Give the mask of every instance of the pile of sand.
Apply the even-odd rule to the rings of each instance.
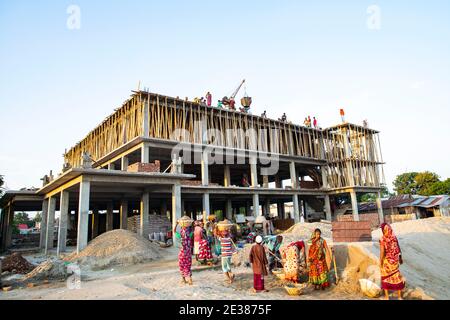
[[[402,251],[404,263],[400,268],[401,273],[406,279],[406,288],[403,296],[408,299],[450,299],[450,272],[447,267],[450,263],[450,253],[447,249],[450,245],[450,218],[430,218],[420,220],[406,221],[392,224],[393,229],[398,238]],[[336,289],[346,293],[355,294],[361,293],[358,280],[363,278],[368,279],[380,284],[379,257],[380,250],[378,241],[381,235],[381,229],[372,232],[373,242],[363,243],[339,244],[335,245],[336,258],[341,280]]]
[[[22,281],[26,282],[46,280],[62,280],[66,279],[67,275],[67,271],[66,264],[62,261],[60,261],[48,259],[40,264],[30,272],[26,274]]]
[[[77,262],[80,266],[92,269],[104,269],[114,265],[129,265],[157,259],[162,256],[159,246],[145,239],[130,231],[118,229],[102,234],[90,242],[89,245],[78,254],[75,252],[64,258],[65,261]]]
[[[5,271],[13,273],[24,274],[28,273],[29,272],[34,269],[35,266],[26,260],[21,254],[17,252],[7,256],[2,260],[1,265],[1,272],[5,272]]]
[[[311,236],[315,229],[320,229],[322,233],[322,236],[327,242],[332,243],[332,233],[331,229],[332,227],[331,223],[316,222],[318,223],[298,223],[294,225],[283,233],[281,234],[283,237],[283,245],[287,245],[292,242],[302,240],[306,242],[310,240]]]

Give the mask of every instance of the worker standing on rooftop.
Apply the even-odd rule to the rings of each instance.
[[[266,111],[265,109],[264,111],[261,115],[262,118],[267,118]]]
[[[341,108],[340,110],[340,114],[342,122],[343,123],[345,123],[345,114],[344,109]]]
[[[208,91],[206,94],[206,102],[208,107],[211,107],[212,103],[212,96],[210,92]]]
[[[318,129],[317,128],[317,125],[318,123],[316,118],[314,116],[313,119],[313,124],[314,128]]]

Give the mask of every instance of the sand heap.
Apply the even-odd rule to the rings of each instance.
[[[66,263],[60,261],[49,259],[40,264],[25,276],[22,280],[24,282],[28,282],[46,280],[63,280],[67,278],[67,270]]]
[[[332,243],[332,238],[331,223],[317,222],[315,223],[298,223],[294,225],[283,233],[281,234],[283,237],[283,245],[287,245],[292,242],[302,240],[306,241],[310,240],[311,236],[315,229],[320,229],[322,233],[322,236],[327,242]]]
[[[84,267],[92,269],[104,269],[114,265],[129,265],[157,259],[161,257],[161,250],[158,246],[130,231],[118,229],[102,234],[90,242],[89,245],[78,254],[75,252],[64,258],[65,261],[75,262]]]
[[[9,272],[21,274],[25,274],[29,272],[34,269],[34,265],[29,262],[24,258],[23,258],[21,254],[16,252],[12,254],[5,257],[2,261],[2,272],[8,271]]]
[[[450,263],[450,254],[446,248],[450,247],[450,218],[430,218],[427,219],[407,221],[391,224],[394,232],[398,238],[402,251],[404,264],[400,266],[400,271],[406,279],[406,288],[403,296],[408,299],[450,299],[450,272],[447,267]],[[360,293],[358,279],[369,278],[380,284],[379,257],[380,249],[378,241],[381,235],[381,229],[372,232],[373,242],[363,243],[337,244],[335,248],[338,267],[341,272],[341,281],[337,289],[347,293]]]

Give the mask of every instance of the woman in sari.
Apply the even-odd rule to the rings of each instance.
[[[185,227],[181,226],[180,232],[177,236],[181,239],[181,243],[180,250],[178,256],[179,268],[182,278],[181,283],[184,284],[188,283],[189,285],[193,285],[191,268],[192,264],[192,257],[193,237],[193,233],[190,227]],[[176,230],[178,222],[174,229],[174,233],[177,234]]]
[[[303,241],[291,242],[287,247],[281,249],[281,255],[284,261],[283,267],[285,276],[285,280],[294,282],[299,284],[301,275],[305,272],[306,268],[306,260],[305,245]]]
[[[315,290],[324,289],[329,286],[328,272],[331,261],[331,253],[329,248],[325,240],[321,237],[321,233],[320,229],[316,229],[313,234],[311,241],[311,245],[309,249],[309,283],[315,285]]]
[[[392,227],[388,224],[384,223],[381,225],[382,235],[380,242],[380,257],[381,279],[381,286],[385,293],[385,299],[389,300],[389,291],[397,291],[399,300],[402,300],[402,291],[405,287],[405,280],[399,270],[399,266],[403,263],[401,254],[401,250],[397,239],[393,232]]]
[[[202,264],[208,263],[206,264],[211,265],[213,264],[213,257],[210,245],[209,244],[206,234],[206,232],[202,232],[202,237],[199,243],[199,248],[198,261]]]

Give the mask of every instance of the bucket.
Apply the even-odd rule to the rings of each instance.
[[[252,102],[252,98],[250,97],[244,97],[242,98],[241,99],[241,105],[245,108],[249,108],[251,106]]]

